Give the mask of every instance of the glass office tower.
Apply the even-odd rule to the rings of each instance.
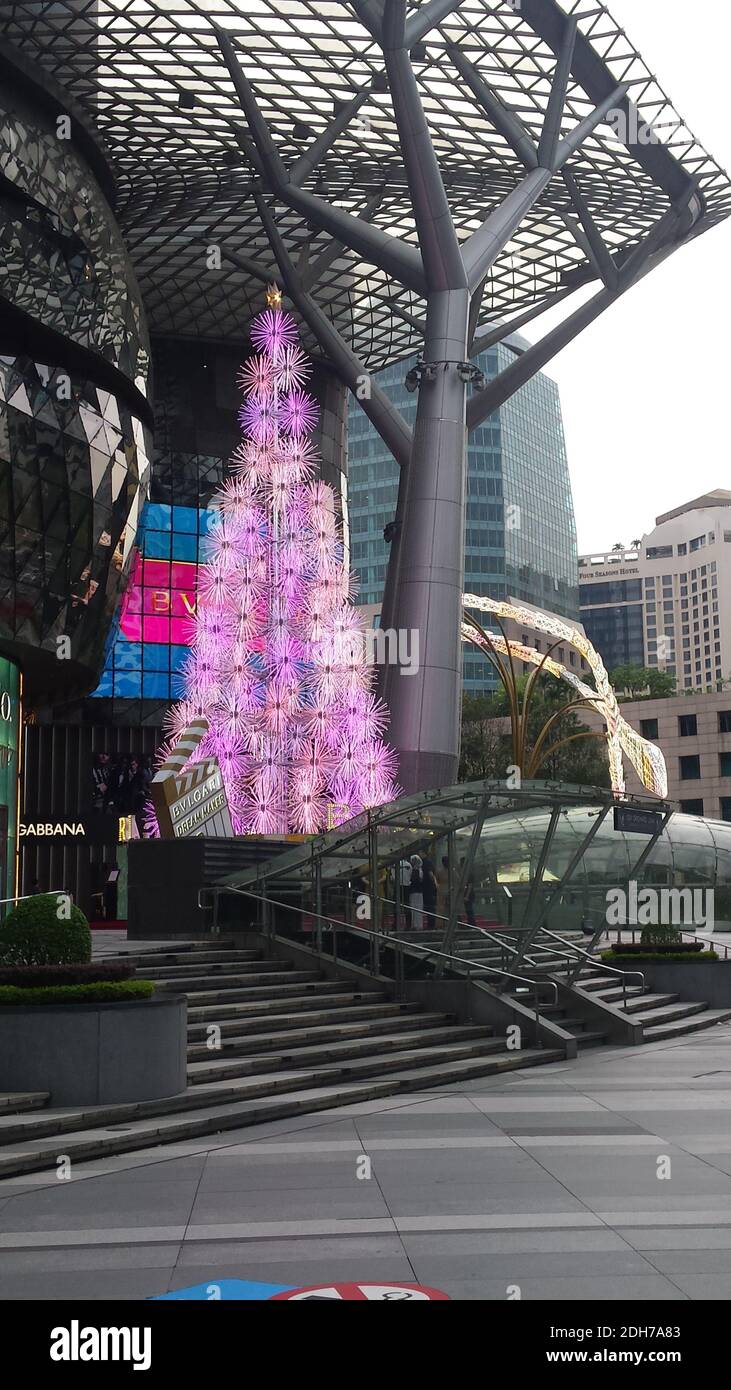
[[[465,537],[465,591],[496,598],[510,597],[575,620],[579,618],[576,530],[558,387],[550,377],[540,373],[470,436],[468,455],[468,498]],[[349,501],[352,566],[360,578],[359,604],[380,604],[389,555],[383,530],[395,517],[399,468],[355,400],[349,410]],[[376,379],[413,426],[417,399],[403,384],[415,357],[384,370]],[[464,665],[465,692],[478,693],[494,688],[494,676],[488,663],[475,649],[466,650]],[[486,377],[494,377],[525,344],[516,334],[507,342],[480,355],[475,361]]]

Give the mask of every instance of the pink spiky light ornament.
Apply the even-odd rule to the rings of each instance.
[[[309,437],[317,419],[317,405],[303,388],[311,367],[298,344],[295,320],[282,310],[279,289],[269,286],[266,310],[255,318],[250,335],[256,351],[238,374],[245,398],[238,414],[245,437],[234,454],[234,470],[210,504],[220,515],[207,540],[206,567],[202,570],[190,653],[184,669],[186,696],[169,712],[165,756],[192,718],[205,715],[210,728],[189,763],[216,756],[221,766],[236,834],[317,833],[398,795],[396,755],[383,739],[388,713],[372,692],[359,616],[350,603],[355,581],[344,565],[343,541],[332,489],[316,478],[317,455]]]

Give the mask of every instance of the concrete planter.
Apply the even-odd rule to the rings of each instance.
[[[0,1006],[0,1092],[50,1092],[50,1105],[93,1105],[158,1099],[180,1093],[186,1086],[186,1042],[187,1002],[184,996],[166,996],[158,999],[104,1004]]]

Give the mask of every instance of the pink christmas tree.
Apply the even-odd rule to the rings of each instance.
[[[332,489],[317,479],[317,453],[309,437],[317,421],[317,402],[303,389],[311,368],[300,347],[294,318],[282,311],[279,290],[269,287],[266,310],[255,318],[250,332],[255,351],[238,374],[244,397],[239,413],[244,438],[234,454],[232,473],[211,503],[215,518],[206,543],[205,564],[200,573],[191,652],[184,669],[186,697],[171,709],[163,757],[194,717],[206,715],[210,728],[190,762],[216,755],[221,767],[236,833],[278,834],[319,832],[398,795],[395,754],[383,738],[388,712],[373,692],[373,674],[365,659],[365,640],[360,618],[351,602],[355,584],[344,563],[343,535]]]

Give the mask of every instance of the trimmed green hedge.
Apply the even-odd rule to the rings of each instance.
[[[5,965],[41,965],[75,964],[91,961],[92,940],[87,918],[64,894],[42,894],[20,901],[0,925],[0,961]]]
[[[136,967],[125,962],[102,962],[98,961],[75,964],[49,965],[0,965],[0,986],[15,986],[23,988],[39,988],[50,986],[93,984],[104,982],[118,982],[134,978]]]
[[[718,954],[714,951],[709,951],[698,953],[648,952],[632,954],[618,954],[611,951],[601,952],[601,959],[609,964],[625,965],[629,967],[634,963],[651,962],[661,963],[666,962],[692,964],[719,960]]]
[[[41,987],[0,986],[0,1005],[61,1005],[130,1002],[149,999],[154,994],[155,982],[133,979],[123,981]]]

